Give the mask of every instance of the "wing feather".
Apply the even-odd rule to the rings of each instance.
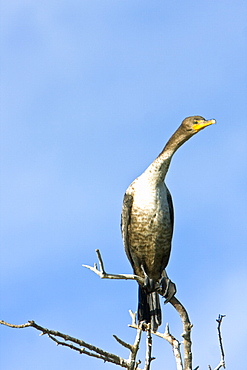
[[[132,266],[134,265],[131,256],[130,252],[129,237],[129,228],[131,217],[131,213],[133,201],[133,196],[129,194],[125,193],[123,203],[121,218],[121,227],[122,235],[125,251],[129,260],[130,261]]]
[[[172,197],[170,192],[168,188],[167,189],[167,199],[169,210],[170,216],[171,226],[172,232],[173,234],[174,222],[174,211]]]

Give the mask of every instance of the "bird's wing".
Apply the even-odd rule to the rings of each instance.
[[[174,221],[174,211],[172,197],[170,192],[168,188],[167,190],[167,199],[169,210],[171,221],[171,225],[172,231],[173,233]]]
[[[121,226],[122,236],[126,254],[133,267],[133,261],[130,254],[129,236],[128,234],[131,216],[131,212],[133,201],[133,196],[129,194],[125,193],[123,202],[121,220]]]

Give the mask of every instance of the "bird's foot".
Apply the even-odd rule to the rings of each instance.
[[[176,287],[175,283],[172,282],[167,276],[163,276],[161,279],[160,283],[162,291],[162,294],[166,299],[164,303],[164,304],[168,303],[171,299],[176,293]]]
[[[141,331],[146,331],[150,325],[151,324],[146,321],[146,320],[142,320],[144,321],[139,322],[138,326],[143,330]]]
[[[149,278],[149,276],[147,275],[143,266],[141,266],[144,274],[144,283],[143,287],[146,291],[148,293],[152,292],[156,290],[156,286],[154,285],[156,285],[153,279]]]

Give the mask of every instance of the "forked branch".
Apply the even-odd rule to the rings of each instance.
[[[175,358],[177,370],[181,370],[185,369],[183,367],[182,357],[180,349],[180,344],[178,340],[171,334],[169,329],[169,325],[167,323],[164,333],[156,332],[152,333],[155,334],[155,335],[164,339],[170,343],[172,347],[174,356]]]
[[[182,333],[184,349],[184,367],[182,363],[182,358],[180,350],[180,346],[179,341],[175,338],[169,333],[169,329],[163,334],[146,329],[147,333],[147,352],[149,349],[151,353],[151,333],[163,338],[169,342],[172,346],[177,366],[177,370],[192,370],[192,355],[191,348],[192,344],[191,339],[191,329],[193,325],[190,322],[188,314],[185,308],[178,299],[173,296],[169,301],[173,306],[179,314],[182,321],[183,327],[183,333]],[[142,285],[144,284],[144,279],[136,275],[124,274],[117,275],[113,274],[109,274],[105,272],[103,261],[99,250],[96,248],[96,253],[98,258],[99,268],[95,262],[94,267],[87,265],[82,265],[95,273],[102,278],[116,279],[135,280]],[[146,366],[145,369],[149,370],[151,361],[150,359],[148,362],[147,358],[152,359],[150,354],[146,354]],[[131,327],[138,329],[139,327],[136,323],[134,324],[132,323]],[[162,292],[158,290],[158,291],[162,296]],[[150,335],[148,338],[148,332]]]
[[[125,368],[132,370],[129,365],[128,360],[126,360],[117,355],[111,353],[103,350],[82,340],[75,338],[63,333],[49,329],[43,327],[39,325],[34,321],[28,321],[28,323],[22,325],[18,325],[10,324],[4,321],[0,320],[0,324],[13,328],[21,328],[32,327],[36,329],[41,332],[41,335],[47,335],[51,339],[58,345],[65,346],[80,353],[81,354],[85,354],[96,358],[101,359],[105,362],[110,362]],[[62,337],[62,340],[57,339]]]
[[[105,279],[114,279],[131,280],[135,280],[142,284],[144,283],[144,279],[136,275],[128,274],[109,274],[105,272],[103,261],[100,253],[99,249],[96,249],[96,253],[98,258],[99,268],[98,267],[96,262],[93,267],[88,265],[84,265],[84,263],[82,266],[87,268],[89,269],[98,275],[100,278]]]
[[[80,353],[103,360],[105,362],[109,362],[130,370],[150,370],[151,362],[154,358],[152,356],[152,335],[160,336],[171,344],[176,362],[177,370],[192,370],[191,333],[192,325],[190,322],[188,314],[185,308],[174,295],[169,301],[179,314],[183,325],[183,334],[182,332],[184,351],[184,362],[182,358],[179,341],[170,333],[168,323],[164,333],[154,332],[150,329],[150,324],[141,323],[137,325],[136,314],[130,311],[132,322],[129,326],[136,329],[136,335],[134,344],[127,343],[113,334],[113,336],[119,344],[129,350],[129,358],[125,359],[119,356],[103,350],[95,346],[84,341],[56,331],[45,328],[39,325],[34,321],[29,321],[25,324],[19,325],[10,324],[4,321],[0,320],[0,324],[13,328],[21,328],[32,327],[41,332],[41,335],[46,335],[58,345],[65,346]],[[99,269],[96,263],[93,267],[86,265],[82,265],[95,273],[102,278],[109,279],[114,279],[135,280],[142,285],[144,284],[144,279],[138,276],[129,274],[109,274],[105,272],[103,261],[99,250],[97,248],[96,252],[98,257]],[[141,361],[136,360],[140,344],[142,333],[145,329],[146,333],[146,356],[144,369],[139,368]],[[221,358],[219,365],[213,370],[218,370],[222,367],[225,368],[225,358],[222,340],[221,330],[221,326],[224,315],[219,315],[217,320],[218,325],[217,329],[218,333]],[[208,369],[212,370],[211,365]],[[162,296],[161,291],[158,291]]]

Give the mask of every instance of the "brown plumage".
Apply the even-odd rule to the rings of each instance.
[[[166,174],[168,170],[172,156],[182,144],[195,134],[207,126],[217,122],[213,120],[206,121],[202,116],[193,116],[185,119],[167,143],[162,151],[159,155],[143,174],[133,181],[126,191],[123,203],[121,224],[122,234],[125,250],[134,272],[137,275],[145,278],[145,285],[139,287],[138,321],[151,322],[151,327],[155,332],[161,323],[161,311],[158,293],[155,291],[159,285],[163,286],[163,273],[168,263],[170,255],[174,220],[172,200],[170,193],[164,182]]]

